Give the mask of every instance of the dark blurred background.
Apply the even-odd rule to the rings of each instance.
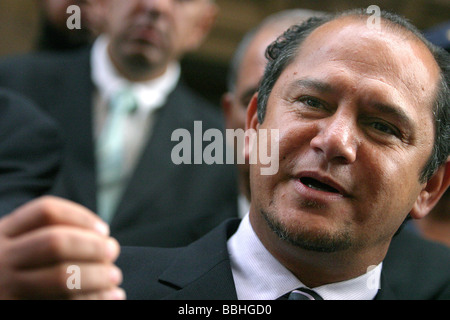
[[[357,7],[367,8],[371,5],[377,5],[383,9],[394,11],[404,16],[421,29],[425,30],[450,20],[450,0],[387,0],[379,1],[371,0],[367,1],[363,0],[216,0],[220,8],[220,13],[214,28],[205,44],[194,54],[188,56],[182,61],[184,78],[191,86],[215,104],[219,106],[220,96],[225,91],[226,76],[228,63],[235,48],[243,35],[268,15],[277,11],[290,8],[302,8],[329,11],[342,10]],[[35,0],[0,0],[0,55],[23,53],[31,50],[36,41],[40,22],[39,11]],[[450,30],[446,34],[450,42]]]

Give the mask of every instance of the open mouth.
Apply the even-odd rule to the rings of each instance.
[[[336,189],[329,185],[321,182],[313,178],[307,177],[302,177],[304,178],[300,178],[301,183],[302,183],[306,186],[312,189],[325,192],[335,193],[339,194],[340,192]]]

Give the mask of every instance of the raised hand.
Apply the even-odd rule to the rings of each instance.
[[[69,201],[53,197],[43,197],[26,204],[4,218],[0,219],[0,299],[125,299],[125,292],[118,287],[122,280],[122,273],[114,264],[120,250],[117,241],[109,236],[109,227],[88,209]]]

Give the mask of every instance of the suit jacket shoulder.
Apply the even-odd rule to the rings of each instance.
[[[180,86],[186,95],[192,101],[196,101],[197,103],[193,105],[197,113],[207,120],[212,121],[219,127],[223,127],[223,117],[219,107],[212,104],[197,92],[192,89],[186,85],[182,79],[180,81]]]
[[[128,299],[132,300],[151,299],[186,300],[236,300],[237,296],[232,275],[230,262],[226,244],[228,239],[236,230],[239,223],[238,219],[232,219],[225,222],[197,241],[184,248],[165,248],[123,247],[117,265],[123,270],[124,280],[122,287],[126,290]]]
[[[61,53],[41,52],[37,52],[7,57],[0,59],[0,86],[6,87],[16,91],[29,98],[41,108],[51,113],[58,113],[62,109],[61,104],[66,99],[74,98],[81,94],[86,95],[84,88],[88,88],[93,91],[93,85],[90,79],[90,48],[84,48],[71,52]]]
[[[60,124],[66,139],[70,139],[68,143],[77,142],[70,138],[74,136],[85,136],[83,129],[90,133],[92,94],[95,89],[91,79],[90,56],[90,47],[75,51],[62,53],[39,52],[7,57],[0,60],[0,86],[13,90],[28,98],[41,109],[46,111],[56,122]]]
[[[28,100],[12,92],[0,88],[0,210],[0,216],[8,213],[24,203],[42,195],[51,189],[59,168],[62,156],[62,140],[57,126],[54,121],[38,109]]]
[[[8,57],[0,60],[0,85],[16,91],[28,98],[40,108],[49,114],[60,126],[64,144],[64,160],[61,168],[62,172],[59,176],[51,192],[55,194],[80,203],[95,211],[95,186],[92,126],[92,105],[94,86],[91,79],[90,58],[90,48],[84,48],[72,52],[60,53],[38,52]],[[72,172],[78,172],[74,176]]]
[[[383,273],[385,285],[389,286],[393,294],[392,296],[383,296],[383,283],[382,281],[381,298],[392,299],[426,300],[445,299],[450,299],[450,249],[444,246],[424,239],[418,235],[408,230],[402,230],[392,241],[386,257],[383,263]]]

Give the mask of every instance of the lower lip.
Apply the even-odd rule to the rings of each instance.
[[[342,194],[329,192],[325,191],[322,191],[311,188],[302,183],[299,179],[294,179],[294,187],[297,192],[298,193],[304,198],[307,200],[316,201],[320,202],[321,201],[334,201],[341,200],[345,197]]]

